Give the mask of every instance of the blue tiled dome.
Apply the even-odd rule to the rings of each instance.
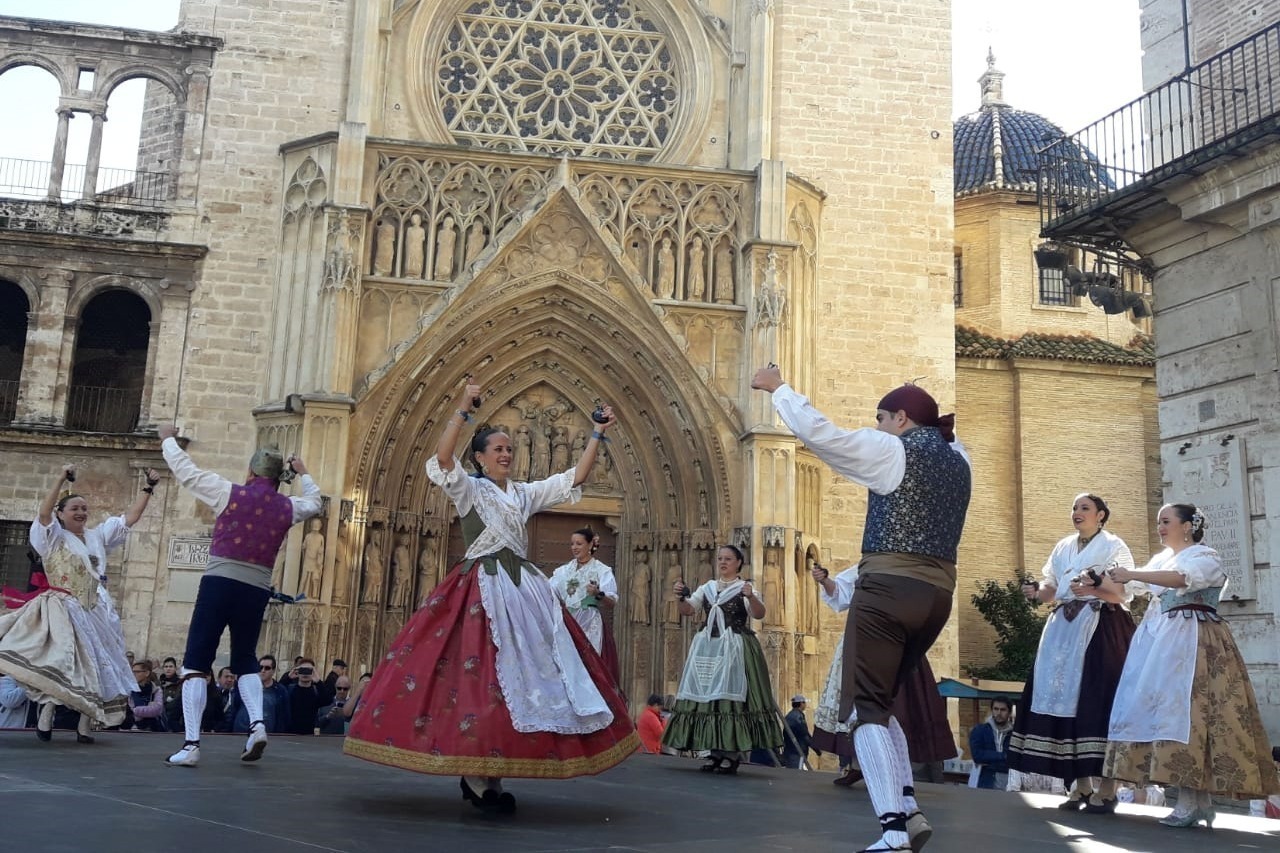
[[[996,189],[1034,193],[1040,164],[1038,152],[1065,135],[1061,128],[1039,114],[1016,109],[1003,102],[1002,87],[1003,73],[994,68],[994,58],[988,55],[988,69],[979,80],[982,90],[982,106],[978,111],[961,117],[955,121],[953,133],[954,167],[954,192],[957,197]],[[1110,178],[1089,151],[1081,151],[1074,142],[1068,142],[1066,150],[1059,149],[1059,154],[1067,154],[1055,163],[1057,170],[1067,172],[1056,176],[1055,183],[1092,188],[1114,186]]]

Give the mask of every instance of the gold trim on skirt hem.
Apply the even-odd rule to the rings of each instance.
[[[507,758],[496,756],[456,756],[434,755],[347,737],[344,743],[344,753],[365,760],[427,774],[455,776],[487,776],[510,778],[564,779],[600,773],[618,764],[641,747],[636,733],[632,732],[605,752],[594,755],[562,760],[557,759]]]

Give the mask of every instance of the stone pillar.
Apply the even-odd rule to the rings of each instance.
[[[160,316],[152,325],[158,328],[150,343],[154,348],[149,354],[149,392],[144,398],[147,403],[141,424],[148,426],[160,423],[173,423],[177,417],[178,391],[182,382],[181,374],[187,337],[190,302],[190,294],[195,288],[195,281],[179,282],[164,278],[158,285],[161,296]]]
[[[162,327],[162,322],[160,318],[153,318],[148,325],[149,331],[147,362],[136,432],[149,431],[153,426],[151,411],[151,404],[155,388],[156,378],[155,368],[157,361],[160,345],[160,334]]]
[[[357,207],[337,207],[327,210],[326,243],[320,310],[316,329],[317,351],[316,385],[331,394],[351,395],[357,342],[361,283],[360,263],[367,210]]]
[[[743,34],[734,38],[733,122],[734,126],[731,139],[736,140],[730,151],[730,164],[732,168],[753,169],[760,161],[773,157],[772,127],[773,123],[774,62],[774,0],[751,0],[736,4],[734,32]]]
[[[62,375],[62,354],[66,307],[73,274],[66,270],[48,269],[38,272],[44,283],[40,287],[39,306],[29,322],[27,337],[27,354],[19,390],[19,403],[14,423],[29,425],[53,425],[62,421],[61,411],[55,416],[55,393],[60,381],[64,387],[68,377]]]
[[[103,128],[106,118],[105,113],[100,111],[92,113],[92,125],[89,142],[82,192],[82,196],[85,201],[93,201],[97,193],[96,187],[101,151]]]
[[[184,101],[179,105],[182,118],[180,159],[174,166],[177,171],[173,178],[176,182],[176,198],[193,202],[196,197],[202,158],[202,147],[210,78],[212,72],[210,64],[194,63],[184,69],[188,79]]]
[[[73,109],[61,105],[57,110],[58,120],[50,171],[48,196],[51,201],[60,201],[68,140],[70,120],[73,114]]]

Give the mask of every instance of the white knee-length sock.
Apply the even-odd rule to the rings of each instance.
[[[891,717],[888,726],[895,750],[897,778],[903,792],[904,809],[908,815],[918,810],[918,806],[914,794],[914,782],[911,770],[908,744],[903,729],[895,717]]]
[[[198,742],[200,738],[200,727],[207,700],[207,683],[203,678],[193,677],[184,680],[182,686],[182,705],[184,718],[185,740],[192,742]]]
[[[854,732],[855,747],[864,776],[864,780],[874,808],[882,824],[897,817],[906,817],[895,745],[887,725],[862,724]],[[883,833],[884,840],[891,846],[900,846],[908,842],[908,834],[903,830],[891,830],[885,829]]]
[[[247,712],[250,729],[254,723],[263,719],[263,690],[260,676],[256,672],[239,676],[237,684],[241,697]]]

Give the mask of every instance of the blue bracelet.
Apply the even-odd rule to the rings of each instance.
[[[597,431],[592,431],[591,437],[606,443],[610,441],[603,432]]]

